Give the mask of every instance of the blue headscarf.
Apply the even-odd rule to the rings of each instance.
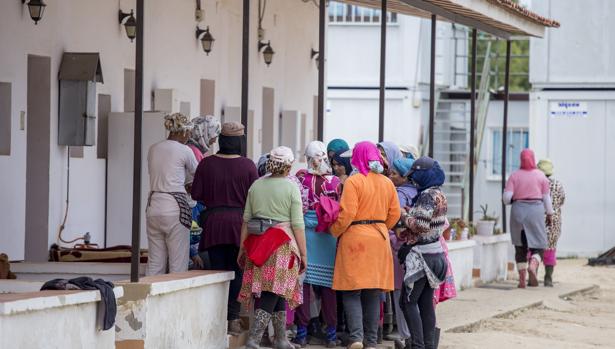
[[[418,159],[413,163],[409,176],[410,179],[416,184],[419,194],[425,190],[432,187],[438,187],[443,185],[445,181],[445,173],[438,162],[429,157],[424,156]]]
[[[403,154],[401,152],[399,148],[395,143],[387,141],[383,141],[383,142],[378,143],[378,146],[384,149],[389,166],[393,166],[393,164],[395,160],[403,158]]]
[[[399,158],[401,159],[396,159],[393,163],[393,167],[399,174],[399,175],[403,177],[407,175],[410,171],[414,162],[414,160],[410,158]]]
[[[327,146],[327,153],[331,152],[332,151],[336,153],[342,153],[349,150],[349,146],[347,142],[341,139],[335,139],[331,141],[330,141]]]
[[[337,152],[336,151],[332,159],[333,160],[334,160],[338,163],[343,165],[344,166],[346,175],[348,176],[352,173],[351,158],[349,157],[342,157],[341,155],[346,151],[342,150],[341,150]]]

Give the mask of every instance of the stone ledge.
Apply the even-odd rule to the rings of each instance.
[[[59,290],[51,290],[47,291],[39,291],[19,293],[12,293],[0,294],[0,315],[12,315],[25,312],[44,310],[54,308],[100,301],[100,292],[96,290],[77,290],[73,291]],[[114,287],[115,298],[119,298],[123,296],[123,287]]]
[[[148,289],[148,295],[154,296],[178,291],[183,289],[187,289],[199,287],[207,285],[229,281],[234,279],[234,272],[230,271],[186,271],[188,272],[150,276],[141,278],[138,283],[131,283],[127,280],[117,282],[118,285],[136,284]]]
[[[447,241],[447,244],[449,251],[452,251],[460,249],[468,248],[472,248],[476,245],[476,241],[470,239],[468,240],[459,240]]]
[[[472,240],[476,241],[477,244],[484,244],[482,245],[494,244],[502,242],[507,242],[511,241],[511,239],[510,234],[501,234],[497,235],[487,236],[482,236],[476,235],[472,237]]]

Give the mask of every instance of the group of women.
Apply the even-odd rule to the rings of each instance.
[[[376,348],[382,323],[383,295],[392,292],[399,338],[395,348],[437,348],[439,334],[436,328],[435,304],[455,296],[455,287],[442,233],[447,226],[447,200],[441,189],[446,177],[438,162],[428,157],[420,157],[414,146],[398,146],[391,142],[359,142],[351,148],[345,141],[337,139],[326,145],[319,141],[311,142],[304,151],[307,167],[291,174],[296,152],[286,147],[279,147],[262,156],[256,164],[243,156],[246,147],[244,126],[235,122],[222,124],[212,116],[190,121],[180,113],[165,117],[165,125],[170,133],[169,139],[152,146],[148,155],[151,191],[147,214],[150,250],[147,274],[184,271],[188,264],[187,236],[189,209],[198,204],[199,223],[203,230],[198,251],[207,252],[209,268],[236,272],[230,284],[228,304],[228,332],[235,335],[243,331],[240,316],[241,303],[255,306],[246,348],[258,349],[270,322],[274,327],[273,347],[279,349],[307,346],[310,320],[315,316],[324,320],[325,347],[340,346],[339,329],[345,333],[344,343],[349,349]],[[547,213],[552,213],[548,184],[533,169],[535,165],[522,155],[522,168],[528,168],[527,173],[512,174],[503,199],[514,203],[511,226],[520,232],[514,236],[520,271],[529,254],[530,285],[535,277],[534,261],[550,258],[539,248],[547,245],[545,239],[538,241],[535,232],[539,223],[524,217],[538,217],[538,200],[544,203]],[[288,323],[297,324],[297,332],[292,342],[286,337]],[[190,256],[195,265],[203,266],[202,256],[194,252]],[[220,150],[212,155],[210,149],[217,140]],[[528,188],[527,181],[539,183],[536,188]],[[320,308],[315,307],[314,297],[319,299]]]

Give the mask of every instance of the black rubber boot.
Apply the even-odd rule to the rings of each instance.
[[[436,349],[438,348],[439,344],[439,342],[441,330],[440,328],[436,327],[434,333],[434,344],[433,348]]]
[[[546,287],[553,287],[553,282],[552,275],[553,277],[554,266],[545,266],[545,270],[544,285]]]

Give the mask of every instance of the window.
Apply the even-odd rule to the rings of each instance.
[[[381,11],[377,9],[363,7],[331,1],[328,8],[329,14],[329,22],[334,23],[367,24],[379,24],[381,17]],[[397,14],[389,12],[387,14],[387,23],[397,23]]]
[[[521,151],[529,146],[529,131],[525,128],[508,128],[507,137],[508,151],[506,157],[506,170],[508,175],[509,174],[520,167],[520,155]],[[502,158],[502,129],[492,129],[491,170],[490,172],[492,176],[501,176]]]

